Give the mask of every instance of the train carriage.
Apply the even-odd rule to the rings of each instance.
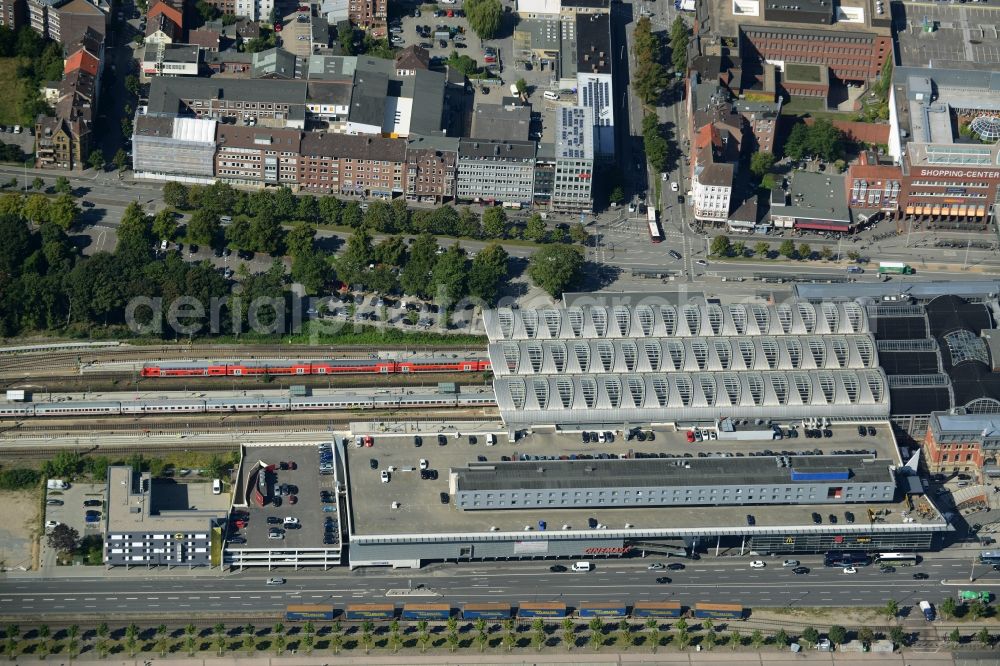
[[[78,402],[67,401],[54,403],[39,403],[35,405],[35,416],[65,416],[84,415],[121,414],[121,402],[111,401]]]
[[[137,400],[121,402],[121,414],[149,414],[154,413],[158,414],[171,413],[205,413],[205,399],[184,399],[182,400]]]
[[[249,398],[234,398],[212,399],[206,400],[206,408],[208,412],[231,412],[276,411],[290,411],[290,403],[288,398],[247,397]]]

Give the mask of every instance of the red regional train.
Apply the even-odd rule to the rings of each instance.
[[[374,358],[368,359],[285,360],[238,361],[230,363],[211,363],[204,361],[163,362],[144,365],[140,373],[142,377],[259,376],[285,376],[351,374],[392,374],[487,371],[491,369],[490,360],[480,358],[419,358],[400,361]]]

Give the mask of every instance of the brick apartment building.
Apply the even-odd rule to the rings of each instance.
[[[406,181],[405,192],[407,199],[414,201],[427,201],[432,200],[439,203],[446,200],[453,200],[456,195],[458,148],[459,142],[458,138],[438,138],[413,137],[407,140],[406,159]]]
[[[877,214],[891,218],[895,217],[899,209],[899,204],[902,193],[903,174],[900,165],[878,164],[875,154],[867,150],[860,155],[858,161],[849,166],[845,180],[846,196],[849,207],[871,219]]]
[[[253,187],[287,185],[293,188],[298,182],[298,160],[300,153],[302,134],[298,130],[243,126],[236,126],[219,123],[216,130],[215,174],[218,179],[233,185]]]
[[[348,15],[350,20],[353,24],[366,30],[375,28],[380,29],[383,33],[387,18],[387,14],[388,0],[349,0],[348,9]]]
[[[364,136],[317,132],[309,132],[302,135],[298,177],[303,190],[316,193],[334,193],[390,199],[394,193],[404,192],[406,161],[406,140],[376,136]]]

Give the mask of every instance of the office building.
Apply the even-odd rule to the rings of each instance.
[[[560,106],[555,111],[555,165],[551,204],[554,210],[573,212],[589,212],[593,209],[592,188],[595,150],[593,111],[590,107],[575,107]]]
[[[394,194],[402,193],[406,185],[405,175],[406,163],[406,140],[376,136],[365,136],[318,132],[308,132],[302,135],[299,175],[300,186],[307,191],[319,193],[330,193],[390,199]]]
[[[109,467],[106,495],[107,499],[104,529],[104,561],[107,567],[120,566],[172,566],[201,567],[212,566],[211,552],[214,528],[226,518],[227,509],[192,508],[187,505],[173,508],[169,506],[169,497],[161,500],[160,494],[168,494],[166,488],[154,493],[155,484],[149,473],[136,471],[130,465]],[[187,484],[190,491],[210,492],[207,484]]]
[[[515,207],[530,206],[533,199],[534,185],[535,143],[525,141],[501,141],[466,138],[459,141],[457,197],[461,200],[493,204],[504,204]]]
[[[218,180],[237,186],[256,188],[267,186],[296,186],[299,180],[299,161],[302,133],[295,129],[279,129],[262,126],[237,126],[220,123],[216,126],[215,176]]]
[[[594,123],[593,131],[595,159],[614,159],[615,149],[614,110],[615,106],[612,66],[612,46],[610,26],[610,15],[606,13],[576,14],[575,22],[576,32],[577,105],[591,109]]]
[[[927,431],[922,441],[928,471],[950,474],[966,472],[972,474],[976,480],[982,480],[984,476],[1000,477],[998,458],[1000,450],[1000,414],[994,412],[985,414],[937,412],[930,415]]]

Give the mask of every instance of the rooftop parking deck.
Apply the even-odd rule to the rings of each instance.
[[[668,507],[551,509],[547,508],[459,511],[449,487],[449,470],[484,461],[504,463],[503,457],[548,456],[554,457],[607,454],[616,458],[625,455],[689,457],[698,464],[698,454],[726,454],[755,459],[753,464],[773,465],[773,457],[758,464],[756,458],[765,451],[793,454],[818,448],[824,454],[847,450],[874,450],[876,460],[886,465],[881,474],[888,474],[888,466],[901,464],[888,424],[875,424],[876,436],[859,437],[855,424],[832,425],[831,437],[749,441],[716,440],[688,443],[684,432],[655,431],[654,441],[627,441],[620,435],[607,444],[582,444],[580,433],[532,434],[513,444],[499,436],[497,446],[486,446],[484,434],[476,434],[476,444],[470,444],[469,435],[449,433],[440,445],[436,435],[423,435],[421,447],[415,447],[413,436],[377,436],[374,448],[347,449],[347,476],[349,485],[352,536],[363,538],[429,538],[433,535],[465,535],[473,533],[512,533],[537,529],[539,519],[558,531],[587,530],[590,524],[637,534],[696,535],[773,533],[777,531],[828,532],[832,529],[845,533],[895,529],[946,529],[944,522],[935,508],[921,515],[911,511],[899,492],[893,502],[840,504]],[[421,480],[419,460],[427,459],[429,469],[438,471],[438,479]],[[881,514],[873,525],[868,523],[868,507]],[[388,483],[381,483],[380,472],[393,467]],[[747,525],[746,513],[753,513],[755,526]],[[845,512],[853,512],[856,522],[849,522]],[[820,524],[815,524],[814,512],[820,515]],[[831,528],[831,513],[838,527]],[[374,470],[369,459],[378,461]]]

